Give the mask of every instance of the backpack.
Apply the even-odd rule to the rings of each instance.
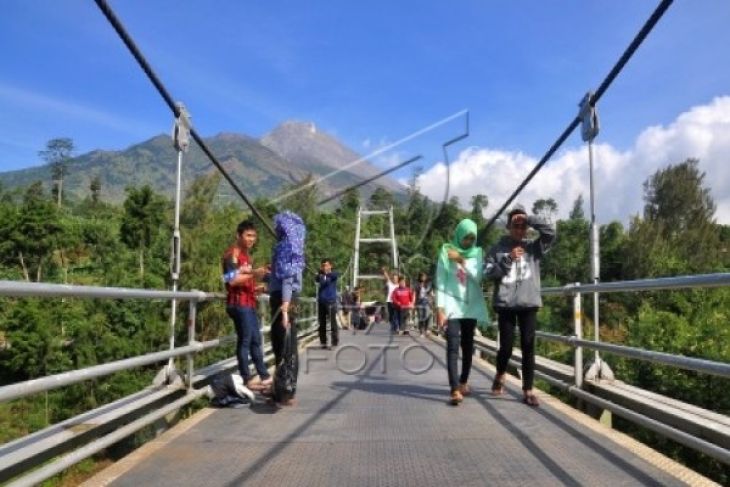
[[[274,400],[278,402],[284,402],[293,398],[296,392],[298,369],[298,359],[291,336],[294,329],[292,326],[285,334],[281,361],[276,365],[276,371],[274,377],[272,393]]]
[[[254,399],[252,392],[243,385],[243,381],[239,374],[219,374],[213,378],[210,385],[213,396],[211,400],[211,406],[220,408],[229,407],[235,408],[248,404],[252,404]]]

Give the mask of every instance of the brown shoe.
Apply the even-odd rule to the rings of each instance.
[[[458,389],[459,387],[459,392],[464,396],[468,396],[470,395],[472,391],[470,387],[467,383],[461,383],[463,384],[459,384]]]
[[[459,405],[463,400],[463,396],[459,389],[457,388],[451,392],[450,400],[452,405]]]

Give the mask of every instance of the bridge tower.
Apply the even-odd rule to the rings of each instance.
[[[395,235],[393,212],[392,206],[387,210],[369,210],[358,208],[355,238],[352,281],[353,289],[358,286],[360,280],[369,279],[382,279],[381,274],[360,274],[360,245],[374,243],[390,243],[392,262],[392,269],[398,269],[398,250]],[[388,236],[366,237],[362,237],[362,226],[363,218],[371,216],[383,217],[387,216],[388,220],[389,230]]]

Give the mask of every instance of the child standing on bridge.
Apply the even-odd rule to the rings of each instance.
[[[261,337],[256,310],[256,279],[264,276],[267,271],[264,267],[253,269],[253,262],[250,252],[257,240],[257,233],[254,223],[247,220],[240,223],[237,228],[235,245],[227,249],[223,256],[222,261],[223,278],[227,292],[227,313],[233,320],[237,337],[236,350],[239,372],[246,387],[253,388],[258,388],[270,386],[272,381],[264,362]],[[253,361],[259,378],[252,378],[248,361],[249,353]]]
[[[451,404],[457,405],[471,392],[467,383],[471,367],[474,350],[474,333],[477,322],[484,323],[488,322],[487,308],[482,294],[483,260],[483,250],[475,245],[477,233],[477,224],[469,219],[464,219],[457,225],[452,241],[443,245],[438,256],[436,276],[436,291],[437,323],[441,329],[446,329],[447,341],[447,362],[449,382],[451,391]],[[462,373],[458,375],[458,361],[459,345],[462,351]]]
[[[549,249],[555,238],[555,227],[536,216],[528,216],[524,208],[517,204],[508,214],[507,226],[509,233],[490,249],[485,267],[485,276],[495,282],[493,298],[493,306],[498,316],[499,336],[499,350],[497,358],[497,372],[492,387],[492,392],[496,395],[504,394],[504,377],[512,351],[515,325],[519,326],[520,330],[522,361],[523,403],[535,407],[540,404],[533,392],[533,382],[535,362],[535,335],[537,310],[542,306],[540,290],[540,260]],[[540,237],[532,241],[525,239],[528,225],[538,231]]]

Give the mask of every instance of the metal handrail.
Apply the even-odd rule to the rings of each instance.
[[[71,297],[84,298],[188,300],[191,304],[191,318],[188,325],[189,343],[184,346],[132,357],[107,363],[24,381],[0,387],[0,402],[7,401],[58,388],[87,380],[112,374],[119,371],[148,365],[184,355],[188,357],[188,371],[192,374],[192,356],[203,351],[233,340],[233,335],[202,342],[195,341],[195,316],[197,303],[222,298],[226,295],[219,293],[207,293],[199,291],[174,291],[126,288],[21,282],[0,280],[0,296],[13,297]],[[300,297],[299,301],[309,304],[315,302],[314,298]],[[298,321],[303,323],[316,321],[316,317],[309,316]],[[259,302],[269,302],[269,295],[258,296]],[[263,319],[261,333],[270,333],[270,326],[264,326]],[[190,384],[191,377],[187,377]]]
[[[664,364],[687,370],[692,370],[722,377],[730,377],[730,363],[720,362],[661,352],[652,351],[638,348],[598,342],[581,339],[574,336],[565,336],[544,332],[536,332],[536,336],[549,341],[563,343],[575,347],[584,347],[589,349],[602,351],[639,360]]]
[[[541,289],[541,295],[571,295],[577,293],[585,293],[596,292],[605,293],[610,292],[643,291],[663,290],[696,288],[721,287],[730,285],[730,273],[715,273],[707,274],[659,278],[589,284],[570,284],[559,287],[549,287]]]
[[[15,297],[67,297],[90,298],[135,299],[159,299],[170,300],[174,299],[203,301],[222,298],[225,294],[219,293],[207,293],[200,291],[174,291],[144,289],[90,286],[55,284],[0,280],[0,296]]]
[[[0,387],[0,402],[7,401],[54,389],[95,378],[109,375],[120,371],[152,364],[171,358],[193,353],[198,353],[233,340],[233,335],[204,342],[198,342],[171,350],[156,352],[70,371],[24,381]]]

